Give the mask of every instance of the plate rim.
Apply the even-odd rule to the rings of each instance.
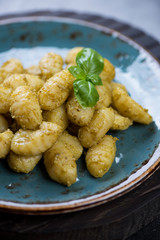
[[[109,195],[104,193],[108,190],[103,191],[103,196],[96,197],[100,194],[94,194],[93,200],[92,197],[82,198],[75,200],[66,201],[61,204],[55,203],[43,203],[39,204],[29,203],[18,203],[11,201],[0,200],[0,210],[5,211],[10,211],[14,213],[33,214],[53,214],[70,212],[77,211],[84,209],[86,209],[100,205],[115,199],[127,193],[138,186],[152,175],[160,166],[160,157],[157,158],[157,150],[159,154],[160,148],[160,143],[150,159],[156,157],[157,159],[151,166],[138,177],[136,178],[127,185],[124,185],[122,191],[119,187],[119,192],[117,190],[111,192],[111,196],[107,197]],[[132,39],[124,35],[118,31],[108,27],[95,23],[84,20],[66,17],[62,16],[46,15],[44,11],[34,11],[32,12],[27,12],[20,14],[9,14],[0,16],[0,25],[4,25],[8,24],[24,22],[24,21],[28,20],[28,22],[33,21],[46,21],[50,20],[54,21],[63,22],[65,19],[67,23],[78,24],[85,27],[90,27],[94,29],[103,31],[108,34],[115,34],[115,36],[129,44],[140,51],[142,50],[147,53],[149,57],[153,58],[156,63],[160,64],[160,61],[149,51]],[[49,11],[50,14],[54,14],[54,12]],[[119,193],[114,194],[116,191]],[[35,14],[38,13],[38,16]],[[89,200],[85,199],[89,198]],[[142,169],[142,167],[139,168]]]

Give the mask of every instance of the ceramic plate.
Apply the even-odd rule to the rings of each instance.
[[[99,179],[93,178],[88,172],[85,165],[84,154],[78,161],[78,177],[77,182],[70,187],[66,187],[52,181],[48,176],[45,170],[42,160],[38,166],[30,174],[18,174],[10,170],[5,159],[0,161],[0,208],[4,210],[37,214],[44,213],[52,213],[73,211],[95,206],[116,198],[135,187],[148,177],[158,168],[160,161],[160,110],[160,72],[159,63],[146,51],[134,42],[119,33],[104,27],[82,21],[58,17],[32,17],[22,18],[23,17],[12,20],[7,20],[1,21],[0,28],[0,64],[10,58],[14,57],[20,59],[25,67],[38,63],[39,60],[46,52],[53,51],[60,54],[64,57],[69,49],[76,46],[90,47],[96,50],[115,65],[116,69],[116,76],[115,80],[125,84],[131,96],[146,108],[153,117],[153,122],[147,126],[135,124],[125,131],[110,132],[120,140],[117,143],[117,152],[115,160],[109,172],[103,177]]]

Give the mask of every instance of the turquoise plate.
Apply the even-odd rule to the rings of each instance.
[[[77,182],[70,187],[66,187],[52,181],[48,176],[45,170],[42,160],[38,166],[30,174],[19,174],[12,171],[8,167],[5,159],[0,161],[0,209],[15,212],[19,212],[29,214],[39,214],[60,213],[70,211],[74,211],[98,205],[116,198],[134,188],[148,177],[158,168],[160,161],[160,89],[160,69],[159,64],[149,53],[136,43],[119,33],[104,27],[94,24],[82,21],[58,17],[23,17],[12,20],[4,20],[0,22],[0,64],[12,57],[19,58],[26,67],[33,64],[37,64],[39,59],[46,53],[50,51],[54,51],[65,57],[68,49],[77,46],[91,47],[110,60],[116,66],[116,76],[115,80],[125,84],[132,97],[146,108],[153,117],[153,122],[147,126],[135,124],[126,131],[111,132],[112,135],[118,137],[116,158],[109,172],[103,177],[99,179],[93,178],[87,171],[84,159],[84,154],[78,161],[78,177]]]

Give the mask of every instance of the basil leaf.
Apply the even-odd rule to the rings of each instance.
[[[89,81],[93,83],[95,85],[103,85],[102,81],[99,75],[95,74],[91,74],[93,75],[87,75],[87,81]]]
[[[83,71],[79,66],[72,66],[68,68],[69,71],[75,78],[80,79],[84,79],[85,81],[86,77],[86,76]]]
[[[84,80],[75,80],[73,84],[74,92],[76,98],[79,103],[82,107],[82,108],[91,107],[95,106],[95,105],[99,99],[99,96],[97,91],[93,84],[91,82]]]
[[[90,48],[84,48],[77,54],[76,58],[76,62],[79,67],[82,68],[82,69],[86,75],[91,74],[97,74],[99,75],[102,71],[104,67],[104,60],[102,56],[94,50]]]

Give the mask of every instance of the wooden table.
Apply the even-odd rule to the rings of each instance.
[[[160,168],[147,180],[135,189],[117,199],[105,204],[89,209],[71,213],[45,216],[32,216],[18,215],[0,212],[0,239],[12,239],[16,240],[21,239],[26,240],[41,239],[46,240],[50,239],[55,240],[82,240],[80,239],[87,240],[89,239],[94,240],[99,240],[103,239],[118,240],[126,239],[131,240],[143,240],[141,239],[150,240],[148,239],[156,240],[160,240]],[[156,57],[160,60],[160,44],[155,40],[140,30],[134,28],[126,24],[116,21],[113,19],[87,14],[79,14],[72,12],[62,12],[64,11],[48,12],[37,12],[36,15],[59,16],[81,19],[97,23],[114,29],[128,36],[145,47],[147,49]],[[0,19],[8,18],[8,16],[1,16]],[[26,15],[33,15],[34,13],[29,13]]]

